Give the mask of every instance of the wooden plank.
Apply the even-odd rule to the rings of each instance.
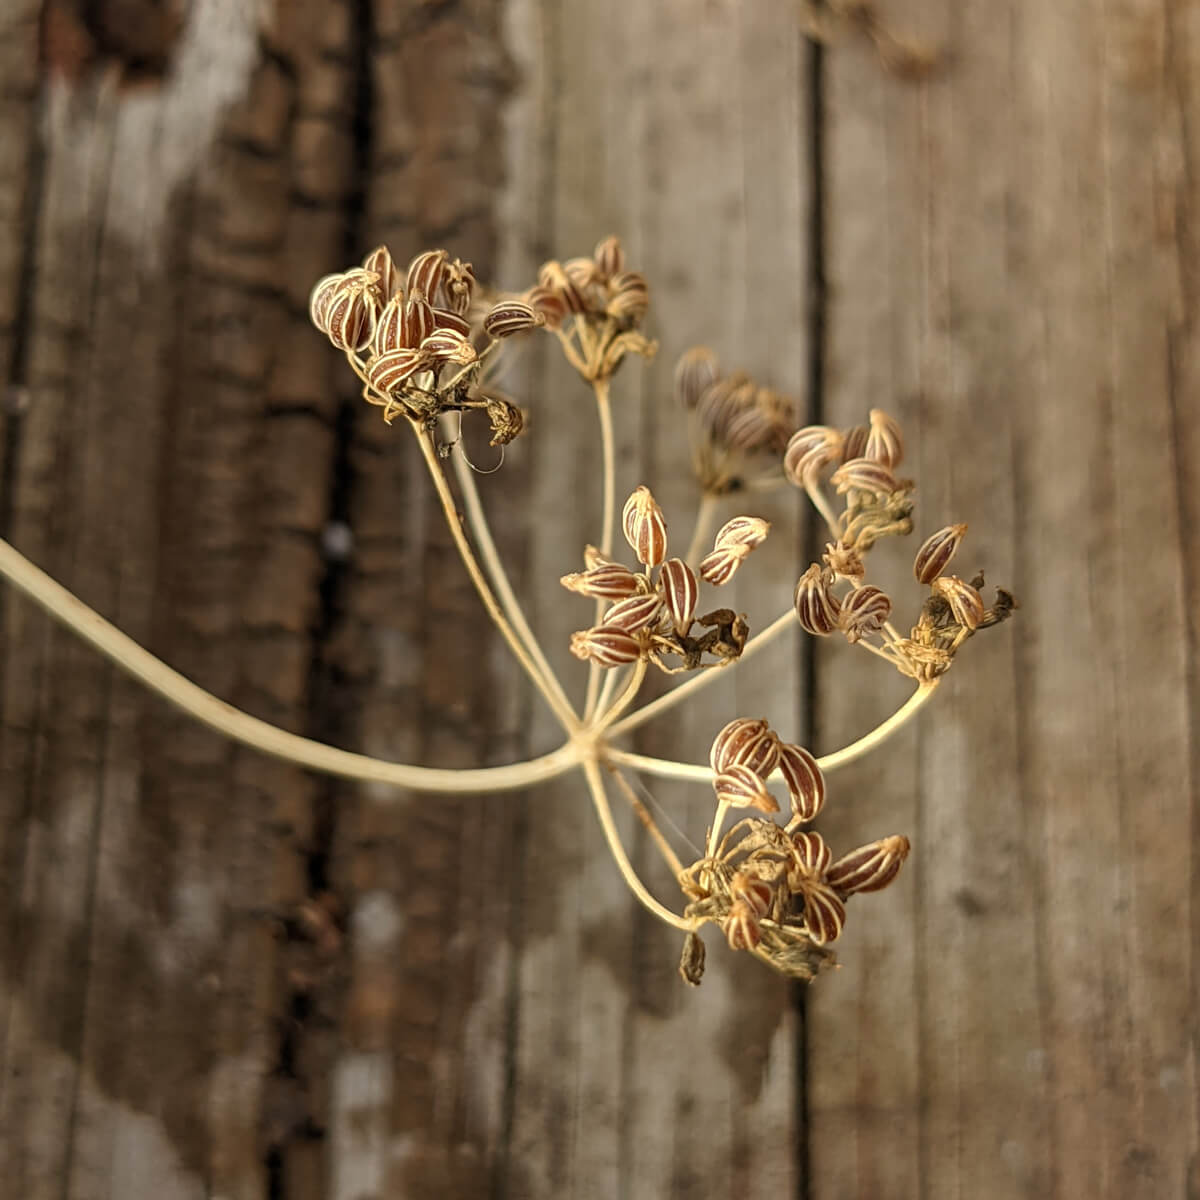
[[[883,904],[853,903],[839,979],[815,991],[810,1042],[814,1196],[1183,1194],[1195,1141],[1195,1047],[1189,1042],[1191,982],[1183,970],[1196,931],[1171,913],[1188,887],[1192,800],[1184,665],[1173,648],[1185,637],[1177,488],[1161,452],[1170,441],[1169,337],[1177,304],[1176,247],[1155,229],[1161,183],[1143,149],[1153,143],[1168,163],[1181,153],[1162,74],[1163,16],[1128,8],[1101,14],[1088,6],[889,4],[892,26],[947,48],[945,71],[918,86],[889,79],[866,48],[848,43],[828,52],[830,364],[826,414],[844,424],[875,403],[898,411],[914,444],[921,533],[952,519],[971,523],[962,568],[986,563],[995,582],[1012,581],[1024,605],[1015,624],[970,646],[917,726],[835,783],[856,797],[827,823],[839,843],[899,831],[915,837],[911,870]],[[822,746],[847,739],[881,703],[877,670],[833,646],[819,663]],[[1150,527],[1166,549],[1147,563],[1142,549]]]

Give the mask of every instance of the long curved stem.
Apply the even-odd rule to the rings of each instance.
[[[620,771],[610,765],[608,770],[637,817],[647,831],[665,862],[676,879],[684,871],[683,865],[650,812]]]
[[[602,504],[601,533],[599,547],[601,554],[607,557],[612,553],[614,513],[615,509],[615,447],[608,379],[593,380],[593,389],[599,421],[602,467]],[[595,714],[600,684],[600,668],[593,662],[589,669],[583,719],[588,720]],[[599,625],[605,606],[605,601],[597,600],[595,622]]]
[[[456,453],[452,456],[468,523],[478,545],[480,556],[502,606],[539,670],[542,684],[555,694],[561,706],[574,715],[574,711],[532,630],[513,590],[494,542],[478,492],[472,470],[462,454]]]
[[[467,537],[430,433],[414,421],[414,431],[445,514],[446,520],[465,567],[489,615],[528,675],[568,733],[574,732],[579,726],[578,720],[570,706],[564,704],[542,679],[538,668],[502,610],[485,577]]]
[[[0,539],[0,573],[29,598],[139,682],[203,724],[247,746],[307,768],[350,779],[424,791],[459,794],[517,789],[560,776],[579,763],[579,749],[571,743],[532,761],[503,766],[465,770],[427,768],[395,763],[330,747],[275,727],[218,699],[162,662],[36,567],[8,543]]]
[[[839,750],[816,759],[823,772],[830,772],[868,753],[892,735],[920,710],[936,690],[939,679],[921,685],[897,711],[867,734]],[[629,767],[650,775],[687,781],[711,783],[713,773],[709,766],[683,763],[655,758],[606,746],[603,756],[610,762]],[[610,734],[615,735],[621,728],[623,721],[613,728]]]

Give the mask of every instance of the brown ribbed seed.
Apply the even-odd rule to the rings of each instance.
[[[581,573],[574,573],[563,576],[560,581],[568,590],[584,595],[604,599],[621,599],[632,595],[639,590],[639,577],[623,565],[612,563],[602,563]]]
[[[779,768],[788,788],[794,820],[803,823],[813,821],[824,807],[826,792],[823,776],[815,758],[807,749],[794,744],[780,743]]]
[[[477,360],[477,355],[473,346],[463,335],[452,330],[438,330],[421,341],[420,350],[430,358],[460,365],[467,365]]]
[[[603,615],[602,624],[631,633],[636,633],[651,626],[659,616],[663,605],[662,598],[656,593],[644,593],[629,596],[616,602]]]
[[[960,625],[972,630],[977,629],[984,619],[985,607],[982,597],[975,587],[956,576],[941,576],[932,581],[932,592],[948,603],[955,621]]]
[[[383,396],[389,396],[399,389],[412,375],[428,366],[428,360],[420,350],[402,347],[379,355],[370,361],[367,368],[367,379],[371,387]]]
[[[863,457],[858,457],[845,462],[831,475],[831,481],[840,495],[852,489],[866,491],[878,496],[890,495],[899,489],[899,483],[889,468]]]
[[[710,749],[710,766],[719,775],[735,765],[747,766],[763,779],[767,778],[779,762],[779,740],[765,719],[736,718],[723,727],[714,740]]]
[[[443,330],[457,334],[464,338],[469,339],[471,334],[471,325],[467,319],[449,309],[440,307],[432,307],[435,331]]]
[[[956,552],[968,528],[966,524],[955,524],[941,529],[929,537],[918,550],[914,560],[914,576],[919,583],[930,585],[944,571]]]
[[[731,949],[736,950],[752,950],[760,944],[762,936],[759,922],[751,905],[742,899],[732,904],[720,927]]]
[[[547,327],[553,330],[559,328],[567,314],[568,310],[564,300],[555,292],[541,285],[535,285],[524,294],[524,301],[543,317]]]
[[[500,339],[531,330],[546,325],[546,318],[530,305],[521,301],[505,300],[496,304],[486,315],[483,322],[483,328],[490,337]]]
[[[381,298],[386,302],[395,294],[400,284],[399,272],[387,247],[382,244],[366,255],[362,263],[363,269],[379,275]]]
[[[880,589],[871,585],[866,585],[854,591],[843,600],[841,609],[840,626],[848,641],[853,644],[866,635],[876,633],[884,626],[891,612],[891,599]]]
[[[635,324],[643,318],[649,307],[649,291],[647,282],[641,274],[636,272],[622,272],[609,282],[609,296],[606,310],[607,315],[620,322]]]
[[[841,602],[833,589],[833,578],[827,567],[814,563],[806,571],[797,583],[794,593],[794,607],[798,620],[807,633],[817,636],[829,636],[840,626]]]
[[[733,544],[713,551],[703,558],[698,565],[699,575],[708,582],[716,586],[724,585],[730,580],[750,553],[753,547],[743,544]]]
[[[895,835],[859,848],[842,857],[829,868],[826,877],[827,883],[844,898],[852,894],[881,890],[893,881],[911,849],[908,838],[900,835]]]
[[[821,945],[837,940],[843,930],[846,916],[844,904],[832,889],[822,883],[808,882],[802,888],[804,920],[809,935],[816,944]]]
[[[344,273],[338,272],[325,276],[317,282],[310,294],[310,320],[323,333],[328,333],[328,312],[333,299],[344,280]]]
[[[786,448],[784,458],[784,468],[786,476],[795,486],[803,488],[815,481],[824,468],[841,460],[843,439],[839,431],[829,426],[809,426],[796,431],[791,437]]]
[[[893,470],[899,465],[903,457],[903,443],[899,425],[889,414],[879,409],[871,409],[869,416],[870,421],[868,437],[862,455]]]
[[[368,288],[361,281],[350,279],[354,272],[348,272],[330,302],[327,311],[327,335],[335,346],[345,351],[357,351],[365,348],[371,338],[372,324],[373,298]]]
[[[809,831],[799,831],[791,834],[792,850],[792,857],[789,867],[789,885],[795,890],[794,881],[801,879],[822,880],[832,860],[831,850],[820,834]]]
[[[625,259],[623,249],[619,239],[616,235],[610,235],[597,244],[594,251],[593,258],[597,271],[602,281],[607,281],[624,270]]]
[[[432,305],[436,305],[438,301],[438,290],[442,282],[449,255],[444,249],[424,251],[412,259],[407,270],[405,288],[406,293],[411,295],[417,292]]]
[[[716,775],[713,785],[718,803],[739,807],[752,807],[767,814],[779,811],[778,804],[761,777],[748,765],[734,763]]]
[[[693,621],[698,600],[698,582],[695,574],[685,562],[678,558],[671,558],[664,562],[660,571],[658,585],[676,633],[681,636],[686,635]]]
[[[732,545],[743,545],[753,549],[760,545],[766,538],[771,527],[770,522],[762,518],[747,516],[737,516],[724,524],[717,533],[714,540],[714,548],[719,550]]]
[[[646,486],[642,485],[633,492],[625,503],[622,513],[622,525],[625,537],[641,563],[647,566],[657,566],[665,560],[667,548],[667,528],[663,512]]]
[[[420,296],[410,296],[403,304],[401,331],[404,345],[417,346],[436,331],[435,319],[432,307]]]
[[[587,310],[587,304],[584,295],[565,271],[562,264],[554,259],[541,265],[538,277],[538,285],[556,297],[569,312],[581,313]]]
[[[732,878],[729,885],[730,894],[734,900],[747,902],[760,919],[766,917],[769,913],[775,898],[775,887],[767,880],[746,870],[740,870]]]
[[[842,463],[864,457],[870,431],[866,425],[857,425],[843,431],[842,456]]]
[[[601,625],[593,628],[573,633],[570,640],[570,652],[580,659],[594,662],[603,667],[609,668],[633,662],[641,657],[641,646],[637,639],[626,631]]]

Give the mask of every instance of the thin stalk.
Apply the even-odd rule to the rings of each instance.
[[[749,639],[741,655],[727,666],[716,667],[697,673],[690,679],[619,721],[611,729],[610,736],[616,737],[629,732],[663,713],[710,684],[726,670],[750,659],[773,640],[797,624],[793,610],[789,610],[758,634]]]
[[[936,690],[939,680],[920,685],[904,704],[886,720],[867,734],[839,750],[818,758],[817,762],[822,771],[828,773],[870,752],[897,731],[920,710]],[[604,752],[606,761],[637,770],[650,775],[687,781],[711,783],[713,772],[708,765],[688,764],[651,757],[606,746]],[[619,723],[611,732],[614,736],[624,723]]]
[[[478,492],[473,473],[462,452],[452,455],[456,475],[462,495],[467,520],[478,545],[481,559],[504,610],[540,671],[542,684],[555,694],[560,704],[574,716],[574,710],[534,634],[513,590],[494,542]]]
[[[459,794],[518,789],[562,775],[579,763],[580,749],[571,743],[531,761],[503,766],[465,770],[428,768],[399,764],[337,749],[279,729],[222,701],[166,665],[27,560],[8,543],[0,539],[0,573],[49,614],[139,682],[201,723],[240,743],[303,767],[345,778],[415,790]]]
[[[636,664],[620,694],[607,710],[600,713],[588,728],[596,734],[604,732],[629,706],[633,702],[644,679],[648,664],[645,659],[640,659]]]
[[[594,758],[585,758],[583,766],[599,821],[617,867],[629,888],[644,907],[665,922],[681,930],[690,932],[694,927],[694,923],[669,910],[653,897],[636,873],[629,860],[616,828],[598,764]]]
[[[805,490],[812,503],[824,520],[832,537],[836,541],[840,538],[839,521],[830,506],[817,480],[809,480],[805,485]]]
[[[702,549],[709,536],[719,504],[719,498],[709,492],[703,492],[698,507],[692,537],[684,561],[694,568],[700,557]]]
[[[683,865],[650,812],[629,783],[619,771],[610,766],[610,773],[636,815],[654,842],[660,854],[676,879],[684,871]]]
[[[467,538],[458,511],[429,432],[414,422],[414,429],[448,524],[462,560],[488,613],[531,680],[568,733],[579,729],[579,722],[572,708],[560,700],[542,679],[538,668],[508,620],[491,590]]]
[[[723,825],[730,806],[727,801],[720,801],[717,806],[706,849],[706,857],[710,859],[715,857],[720,838],[720,831]]]
[[[611,669],[607,673],[596,704],[596,713],[603,715],[611,709],[613,696],[622,677],[626,680],[630,677],[628,673],[624,674],[616,669]]]
[[[593,380],[593,390],[599,419],[602,465],[602,512],[599,550],[607,558],[612,552],[614,511],[615,507],[615,448],[608,380]],[[600,669],[596,663],[590,664],[584,708],[584,721],[588,720],[595,714],[600,684]],[[597,600],[594,623],[599,625],[605,606],[604,600]]]

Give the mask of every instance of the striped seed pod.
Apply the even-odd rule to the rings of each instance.
[[[622,525],[625,537],[641,563],[646,566],[657,566],[665,560],[667,548],[667,528],[663,512],[646,486],[642,485],[635,489],[624,505],[622,515]]]
[[[446,266],[442,283],[447,299],[447,307],[460,315],[465,315],[470,307],[476,281],[472,265],[457,258]]]
[[[568,312],[566,303],[558,293],[541,285],[535,285],[526,292],[523,298],[544,320],[547,327],[553,330],[560,327]]]
[[[840,495],[852,490],[865,491],[878,496],[888,496],[900,489],[898,481],[890,469],[884,465],[862,457],[846,460],[833,474],[831,480]]]
[[[714,740],[710,749],[710,765],[717,775],[728,771],[734,765],[746,766],[763,779],[767,778],[779,763],[779,740],[765,719],[736,718],[723,727]]]
[[[815,758],[807,749],[793,744],[781,743],[779,765],[790,795],[794,822],[805,823],[814,820],[824,806],[826,791],[823,776]]]
[[[897,875],[911,848],[909,840],[901,835],[895,835],[859,848],[842,857],[828,869],[826,882],[843,898],[852,894],[878,891],[889,885]]]
[[[621,599],[632,595],[639,590],[639,577],[623,565],[615,563],[600,563],[584,572],[565,575],[560,579],[561,584],[569,590],[583,595],[604,599]]]
[[[842,462],[844,463],[864,456],[870,433],[869,427],[863,425],[857,425],[843,431],[842,456]]]
[[[724,524],[717,533],[714,540],[714,549],[720,549],[734,545],[743,545],[752,550],[764,541],[771,527],[770,522],[762,518],[747,516],[736,516]]]
[[[696,408],[707,389],[717,381],[720,375],[719,361],[715,353],[706,346],[695,346],[686,351],[677,361],[674,370],[674,393],[676,401],[686,410],[690,411]]]
[[[424,251],[413,258],[407,269],[405,287],[406,294],[411,295],[418,293],[430,304],[436,305],[438,301],[438,291],[443,280],[449,253],[443,249]]]
[[[767,814],[779,811],[777,802],[762,779],[751,767],[741,764],[734,764],[715,776],[713,785],[718,803],[739,807],[752,807]]]
[[[869,416],[869,432],[863,452],[863,456],[894,470],[900,463],[903,457],[903,443],[899,425],[889,414],[879,409],[871,409]]]
[[[804,922],[810,937],[819,946],[836,940],[843,930],[846,916],[844,904],[833,889],[822,883],[808,881],[802,888]]]
[[[890,616],[891,608],[890,598],[880,589],[871,585],[864,585],[851,593],[842,601],[840,626],[848,642],[855,644],[865,635],[876,633],[881,629]]]
[[[324,276],[319,280],[310,293],[310,320],[322,332],[328,334],[328,311],[333,298],[344,280],[344,273],[338,272]]]
[[[588,292],[600,284],[600,276],[598,267],[593,257],[575,257],[565,261],[562,265],[565,273],[579,291],[586,296]]]
[[[594,251],[593,258],[597,271],[602,282],[606,282],[623,271],[625,261],[623,249],[619,238],[615,235],[610,235],[597,244]]]
[[[633,662],[641,657],[641,645],[635,637],[626,631],[601,625],[593,628],[573,633],[570,640],[570,650],[573,655],[581,659],[594,662],[603,667],[609,668]]]
[[[444,330],[459,334],[463,338],[470,338],[471,332],[470,322],[464,317],[449,309],[435,306],[432,310],[435,331]]]
[[[799,579],[794,592],[794,607],[798,620],[807,633],[817,636],[829,636],[840,626],[841,601],[833,590],[833,577],[828,569],[814,562]]]
[[[417,372],[430,366],[428,359],[419,349],[401,347],[376,356],[368,364],[366,373],[368,384],[383,397],[392,395]]]
[[[447,329],[436,331],[421,341],[420,348],[425,355],[434,360],[462,365],[470,364],[476,360],[477,354],[472,344],[461,334],[452,330]]]
[[[743,901],[749,905],[760,919],[768,916],[775,898],[776,889],[771,882],[747,870],[739,870],[733,877],[729,885],[729,891],[735,901]]]
[[[428,337],[435,333],[436,327],[434,312],[430,304],[418,295],[411,296],[404,302],[402,318],[402,334],[405,345],[418,346]]]
[[[795,486],[803,488],[815,482],[824,468],[841,460],[843,437],[839,430],[826,426],[809,426],[796,431],[790,438],[785,451],[784,468],[786,476]]]
[[[574,313],[581,313],[587,311],[587,304],[584,296],[566,272],[562,264],[555,260],[549,260],[539,268],[538,285],[556,297],[564,306],[567,311]]]
[[[418,343],[407,341],[404,336],[403,323],[404,298],[402,292],[391,298],[382,311],[377,321],[372,344],[375,354],[382,355],[399,348],[414,346]]]
[[[777,424],[767,412],[755,405],[744,408],[732,416],[721,431],[720,440],[728,449],[748,454],[768,449],[778,441],[779,433]]]
[[[701,577],[715,586],[721,586],[728,582],[751,552],[752,547],[744,544],[732,544],[712,551],[699,562],[698,569]]]
[[[385,303],[393,296],[400,286],[399,272],[387,247],[382,244],[369,253],[362,262],[363,269],[379,275],[381,298]]]
[[[944,528],[930,536],[918,550],[914,560],[914,576],[919,583],[930,584],[944,571],[956,552],[967,530],[967,524],[956,524]]]
[[[762,937],[758,919],[751,905],[743,900],[736,900],[731,906],[720,927],[731,949],[736,950],[752,950],[760,944]]]
[[[617,601],[603,614],[602,625],[623,630],[629,633],[637,633],[653,625],[662,610],[663,604],[662,598],[655,592],[632,595]]]
[[[484,318],[482,327],[491,338],[500,339],[528,331],[546,325],[546,318],[526,302],[515,300],[503,300],[494,305]]]
[[[680,636],[686,636],[694,618],[698,597],[698,582],[695,574],[681,558],[670,558],[663,563],[659,575],[658,586],[675,631]]]
[[[371,272],[354,269],[343,274],[341,283],[329,301],[326,311],[326,332],[332,344],[345,351],[357,351],[366,348],[372,335],[373,319],[378,307],[378,276]]]
[[[609,281],[608,290],[609,296],[606,309],[607,315],[622,323],[636,324],[645,316],[649,305],[649,291],[647,281],[639,272],[622,272]]]
[[[972,630],[977,629],[984,619],[985,609],[982,597],[975,587],[956,576],[940,576],[932,582],[932,592],[948,603],[955,621],[961,626]]]
[[[831,850],[820,834],[809,831],[798,831],[791,834],[792,851],[789,863],[788,876],[789,886],[794,891],[799,890],[799,885],[803,880],[818,881],[823,880],[832,860]]]

